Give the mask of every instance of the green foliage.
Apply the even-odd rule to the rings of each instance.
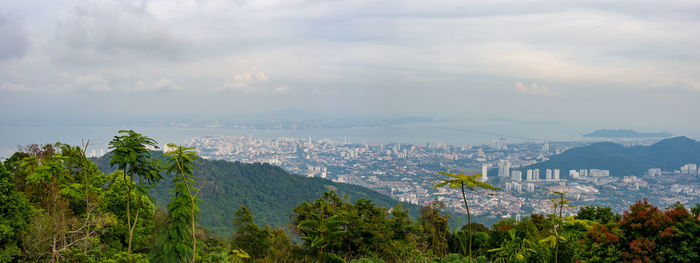
[[[445,205],[441,202],[437,201],[421,209],[421,215],[418,219],[419,224],[422,226],[422,233],[420,237],[421,242],[423,243],[428,254],[440,257],[446,255],[447,253],[448,216],[444,212]]]
[[[25,198],[24,194],[15,190],[12,174],[6,170],[5,165],[0,165],[0,262],[10,262],[22,255],[19,245],[21,232],[29,223],[32,215],[29,201]]]
[[[167,206],[168,212],[168,221],[165,232],[163,230],[156,239],[155,247],[151,254],[153,261],[160,262],[167,262],[175,258],[180,262],[187,261],[193,262],[196,261],[196,223],[198,222],[199,208],[199,201],[198,194],[204,184],[197,188],[193,185],[199,178],[193,175],[196,168],[194,162],[199,158],[193,147],[189,147],[177,146],[172,143],[167,146],[176,149],[165,154],[169,158],[167,166],[167,173],[172,174],[173,178],[171,182],[173,186],[171,199]]]
[[[152,139],[130,130],[120,130],[118,134],[124,134],[115,136],[109,143],[109,148],[113,153],[110,159],[110,166],[116,166],[123,171],[122,176],[124,180],[127,187],[126,198],[126,211],[127,225],[129,232],[127,239],[127,253],[130,257],[132,249],[133,232],[139,219],[139,215],[138,206],[132,222],[131,207],[131,197],[132,189],[136,190],[136,201],[140,200],[142,196],[148,197],[146,190],[148,186],[158,183],[162,177],[160,173],[161,169],[159,162],[151,158],[150,151],[146,148],[149,146],[157,148],[157,143]],[[138,182],[134,188],[131,183],[134,177],[138,177]],[[111,181],[113,182],[117,179],[113,177]]]
[[[358,259],[354,259],[348,262],[351,263],[384,263],[385,261],[379,258],[362,258]]]
[[[240,209],[235,212],[233,223],[235,230],[233,234],[233,239],[232,243],[235,248],[239,248],[245,251],[250,251],[250,256],[254,259],[263,258],[271,253],[271,232],[269,228],[261,228],[255,223],[251,212],[243,204]]]
[[[576,219],[580,219],[599,222],[605,225],[609,224],[613,224],[620,220],[621,216],[618,214],[613,213],[611,208],[607,207],[591,206],[587,206],[585,207],[581,207],[579,211],[576,216]]]
[[[128,244],[129,228],[127,224],[126,202],[127,198],[128,190],[127,184],[131,184],[134,188],[135,184],[128,176],[125,182],[122,171],[115,171],[107,177],[114,178],[110,185],[103,190],[102,197],[103,198],[102,209],[106,213],[114,216],[116,222],[106,227],[101,239],[105,244],[109,254],[115,254],[127,248]],[[133,250],[139,253],[144,253],[148,252],[148,246],[152,239],[153,230],[155,226],[154,216],[155,214],[155,207],[148,197],[131,192],[130,199],[133,206],[140,216],[133,228],[132,245],[136,248]]]
[[[535,247],[534,243],[530,240],[525,238],[521,238],[517,237],[515,229],[511,229],[507,231],[507,239],[502,243],[500,247],[487,250],[491,253],[494,253],[494,262],[498,263],[503,262],[526,262],[529,257],[537,251],[532,247]]]
[[[109,143],[109,148],[112,152],[109,164],[112,166],[116,166],[127,175],[133,178],[138,176],[138,183],[154,184],[159,182],[162,178],[159,163],[154,161],[151,157],[151,153],[147,147],[152,147],[157,148],[158,146],[155,140],[141,134],[137,133],[132,130],[119,130],[119,135],[115,136]]]
[[[295,213],[293,224],[301,235],[307,255],[312,256],[319,262],[319,255],[324,257],[329,253],[343,257],[348,260],[364,257],[380,258],[392,261],[413,261],[418,258],[420,254],[419,247],[428,247],[419,243],[424,242],[421,238],[422,228],[418,223],[409,219],[407,211],[398,205],[390,214],[384,208],[376,206],[372,201],[361,199],[352,204],[346,198],[341,198],[333,192],[327,192],[319,199],[311,203],[305,202],[294,208]],[[446,231],[447,225],[441,224],[442,229]]]
[[[347,231],[342,230],[342,227],[347,224],[340,216],[339,214],[327,214],[326,202],[320,202],[320,207],[318,207],[318,211],[314,211],[310,214],[306,215],[305,219],[301,220],[296,224],[301,234],[300,239],[303,240],[306,246],[313,250],[317,250],[318,252],[319,262],[323,257],[327,257],[328,253],[324,253],[324,249],[329,246],[338,244],[340,240],[341,235],[345,234]]]

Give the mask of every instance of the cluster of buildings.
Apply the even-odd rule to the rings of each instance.
[[[679,169],[680,174],[689,174],[693,175],[700,174],[700,168],[695,164],[685,164]]]
[[[610,171],[608,170],[596,169],[591,169],[589,170],[585,169],[581,169],[579,170],[569,170],[569,176],[572,178],[576,179],[580,179],[590,177],[605,177],[610,176]]]
[[[652,168],[648,169],[646,175],[652,177],[665,175],[664,174],[688,175],[700,175],[700,168],[697,164],[691,163],[690,164],[686,164],[680,167],[680,169],[671,171],[664,172],[661,168]]]
[[[476,215],[499,217],[508,217],[522,214],[551,212],[551,190],[567,190],[569,198],[586,204],[608,206],[620,211],[628,208],[625,202],[640,199],[641,191],[621,196],[618,190],[622,187],[633,190],[648,189],[648,181],[634,177],[619,178],[610,176],[610,171],[602,169],[589,169],[569,170],[569,177],[562,178],[561,169],[527,169],[521,168],[547,160],[550,153],[555,154],[577,145],[576,143],[532,143],[506,144],[504,140],[493,141],[491,145],[473,146],[458,146],[442,144],[429,144],[421,145],[401,143],[381,144],[351,143],[346,140],[338,142],[330,139],[294,138],[285,137],[271,138],[257,138],[249,136],[213,136],[193,138],[189,144],[197,148],[203,158],[245,162],[261,162],[280,166],[292,173],[313,177],[325,178],[333,181],[360,185],[380,192],[400,201],[423,205],[439,200],[457,212],[465,212],[459,190],[447,188],[433,189],[440,172],[463,172],[469,174],[481,174],[480,179],[506,190],[493,193],[470,191],[466,193],[472,213]],[[669,191],[654,192],[660,195],[675,197],[696,191],[677,187]],[[693,166],[688,164],[682,171],[690,171]],[[490,170],[497,174],[489,177]],[[654,174],[662,172],[653,169]]]
[[[433,189],[440,171],[453,172],[457,171],[472,174],[482,174],[479,180],[492,182],[493,178],[489,177],[489,170],[496,167],[503,168],[502,161],[520,168],[546,159],[543,149],[556,152],[567,146],[548,144],[545,148],[542,143],[505,144],[505,140],[496,140],[493,146],[456,146],[437,143],[421,145],[397,143],[384,144],[351,143],[346,140],[334,141],[329,139],[295,138],[284,137],[272,138],[257,138],[249,136],[216,136],[198,137],[191,140],[188,144],[197,148],[203,158],[247,162],[257,162],[268,163],[280,166],[293,173],[313,177],[320,177],[339,182],[361,185],[388,195],[398,200],[421,205],[437,200],[445,202],[448,206],[458,210],[462,208],[460,194],[452,189]],[[503,191],[494,196],[471,192],[466,198],[476,201],[473,208],[475,215],[480,213],[498,216],[521,212],[520,201],[514,201],[519,198]],[[547,169],[540,179],[539,171],[531,170],[533,177],[525,181],[558,182],[560,171]],[[520,186],[523,191],[535,191],[535,185],[524,185]]]

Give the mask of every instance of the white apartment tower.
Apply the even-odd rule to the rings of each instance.
[[[510,162],[507,160],[500,160],[499,163],[499,169],[498,176],[501,177],[506,177],[510,176]]]
[[[513,171],[511,172],[512,174],[511,179],[514,181],[522,181],[522,172],[520,171]]]

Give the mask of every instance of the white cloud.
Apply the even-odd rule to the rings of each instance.
[[[6,82],[1,85],[0,86],[0,90],[14,92],[21,92],[28,91],[30,90],[23,85],[19,84],[15,84]]]
[[[291,89],[289,87],[285,86],[282,86],[275,88],[273,91],[274,94],[287,94],[291,92]]]
[[[262,72],[250,73],[246,72],[246,73],[235,75],[229,79],[222,85],[216,90],[221,91],[231,91],[245,93],[260,91],[265,88],[265,84],[269,82],[269,78]]]
[[[547,86],[543,85],[538,85],[537,83],[533,83],[529,86],[527,86],[520,82],[517,82],[515,85],[516,90],[520,93],[526,94],[543,95],[558,95],[557,93],[549,89]]]
[[[150,92],[161,93],[172,92],[181,90],[181,87],[173,81],[169,79],[162,79],[152,84],[145,82],[147,81],[141,80],[137,81],[135,85],[131,88],[127,89],[126,92]]]
[[[80,90],[96,92],[108,92],[113,89],[109,86],[109,82],[101,76],[95,75],[79,75],[74,80],[68,87],[73,89]]]
[[[162,79],[155,83],[155,90],[160,91],[176,91],[182,89],[177,85],[171,80],[167,79]]]

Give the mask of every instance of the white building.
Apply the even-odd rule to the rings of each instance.
[[[526,186],[526,191],[529,192],[534,192],[535,186],[533,183],[528,183]]]
[[[488,175],[487,177],[489,165],[487,164],[483,164],[482,167],[482,177],[479,179],[483,182],[487,181],[488,179]]]
[[[546,181],[551,181],[552,179],[552,170],[550,169],[546,169],[545,171],[546,179],[545,177]]]
[[[578,171],[576,170],[569,170],[569,176],[575,179],[578,179],[580,175]]]
[[[510,174],[510,162],[507,160],[501,160],[499,161],[499,165],[498,176],[501,177],[508,177]]]
[[[662,174],[662,170],[659,168],[649,168],[647,174],[649,176],[661,176]]]
[[[610,176],[610,172],[609,170],[591,169],[590,168],[589,174],[593,177],[603,177]]]
[[[511,174],[512,174],[511,179],[514,181],[522,181],[522,172],[520,171],[512,171]]]
[[[559,181],[560,179],[560,169],[554,169],[554,173],[553,180],[555,181]]]

